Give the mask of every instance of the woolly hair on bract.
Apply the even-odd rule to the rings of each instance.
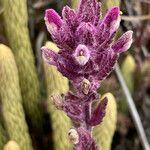
[[[19,145],[21,149],[22,150],[32,150],[32,145],[30,137],[28,130],[28,127],[25,118],[25,116],[22,104],[22,99],[20,90],[19,81],[18,72],[15,60],[13,55],[10,49],[6,46],[2,44],[0,44],[0,91],[0,97],[2,108],[2,114],[4,121],[4,126],[8,134],[9,139],[16,141]]]

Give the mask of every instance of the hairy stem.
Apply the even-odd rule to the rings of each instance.
[[[85,107],[85,111],[86,117],[85,118],[86,130],[90,132],[91,132],[91,127],[92,126],[88,125],[88,120],[90,119],[91,115],[91,103],[87,104]]]

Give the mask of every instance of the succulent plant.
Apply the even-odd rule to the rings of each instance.
[[[136,64],[134,58],[133,59],[132,55],[128,54],[122,63],[121,68],[122,73],[128,87],[130,92],[131,92],[132,95],[135,89],[134,80],[135,80],[134,73],[136,69]],[[129,112],[128,105],[126,101],[126,99],[124,95],[123,94],[120,98],[120,100],[118,104],[119,106],[119,110],[125,114],[128,114]]]
[[[6,131],[5,131],[3,126],[2,125],[0,120],[0,149],[3,149],[3,147],[7,140],[6,133]]]
[[[16,63],[18,68],[19,76],[19,80],[21,89],[21,93],[23,98],[23,103],[26,113],[28,117],[32,123],[33,127],[39,129],[42,125],[42,117],[39,105],[40,95],[39,86],[39,82],[38,80],[36,71],[34,58],[29,36],[28,25],[27,0],[12,0],[14,1],[6,0],[0,0],[1,4],[5,8],[3,13],[4,27],[9,44],[12,50],[15,57]]]
[[[79,0],[72,0],[71,3],[72,8],[75,8],[73,9],[77,8],[78,4],[79,4]]]
[[[22,150],[32,150],[32,146],[31,141],[29,134],[28,129],[25,118],[24,110],[23,110],[21,93],[20,89],[19,82],[18,72],[15,60],[13,55],[10,49],[6,46],[2,44],[0,44],[0,90],[0,94],[2,106],[2,114],[3,116],[5,129],[7,130],[8,135],[9,139],[16,141],[19,145],[21,149]]]
[[[121,70],[122,72],[128,87],[131,93],[133,93],[134,89],[134,73],[136,68],[136,64],[134,58],[130,55],[128,55],[123,62],[122,67],[121,65]]]
[[[4,150],[20,150],[20,148],[18,144],[14,141],[8,141],[6,145],[4,146]]]
[[[102,11],[105,12],[110,8],[114,6],[120,6],[120,0],[109,0],[105,1],[105,0],[101,3],[103,3],[102,7]]]
[[[114,7],[109,10],[104,18],[99,19],[101,15],[100,12],[100,4],[95,0],[81,0],[79,7],[75,11],[67,6],[63,8],[62,15],[62,19],[55,10],[51,9],[46,10],[45,16],[45,20],[47,28],[60,50],[58,53],[46,47],[42,47],[43,56],[46,62],[57,67],[58,71],[63,75],[69,79],[73,87],[73,88],[63,96],[54,94],[53,99],[54,103],[58,109],[63,110],[71,118],[73,122],[75,127],[69,131],[69,138],[72,142],[76,150],[97,150],[98,146],[95,141],[91,133],[93,128],[102,122],[104,116],[105,116],[107,104],[108,99],[105,97],[101,100],[96,108],[92,110],[92,103],[99,100],[100,96],[97,92],[97,90],[100,86],[101,83],[108,75],[112,71],[115,64],[118,59],[120,53],[127,51],[131,45],[132,41],[132,31],[129,31],[124,34],[115,42],[113,40],[114,35],[119,27],[121,18],[120,17],[120,11],[119,7]]]

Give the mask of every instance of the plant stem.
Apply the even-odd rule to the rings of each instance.
[[[91,131],[91,126],[88,125],[88,120],[90,119],[91,115],[91,103],[88,103],[85,107],[85,115],[86,113],[85,120],[86,128],[90,133]]]

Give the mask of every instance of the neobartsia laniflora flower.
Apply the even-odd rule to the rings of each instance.
[[[124,34],[115,42],[113,38],[120,24],[120,10],[117,6],[110,9],[104,18],[99,18],[101,17],[100,10],[101,5],[94,0],[82,0],[78,9],[74,10],[67,6],[63,8],[62,15],[62,19],[55,10],[51,9],[46,10],[45,17],[46,26],[52,37],[60,49],[61,50],[57,53],[45,47],[42,48],[44,57],[49,64],[55,65],[62,74],[72,81],[79,83],[83,80],[86,79],[90,81],[92,86],[90,87],[95,90],[99,87],[99,83],[110,73],[115,63],[118,58],[119,54],[129,49],[132,42],[132,31],[129,31]]]
[[[45,15],[45,20],[47,29],[60,50],[58,53],[54,52],[53,50],[46,47],[42,47],[43,56],[46,62],[57,67],[58,71],[68,78],[71,82],[75,91],[76,92],[68,92],[62,99],[62,103],[60,97],[56,104],[61,104],[61,109],[63,109],[72,120],[81,124],[81,126],[85,123],[88,127],[82,127],[77,129],[84,133],[82,136],[86,135],[85,139],[91,139],[91,136],[88,130],[89,125],[90,127],[95,126],[101,122],[104,115],[107,102],[106,98],[99,104],[95,111],[91,112],[93,114],[89,115],[88,109],[90,104],[93,100],[99,99],[99,95],[96,91],[100,86],[101,81],[105,79],[112,70],[119,56],[119,54],[128,50],[132,43],[132,30],[125,33],[116,41],[114,41],[114,37],[116,32],[120,25],[121,20],[119,7],[114,7],[109,10],[103,19],[101,16],[101,4],[94,0],[81,0],[78,8],[74,10],[67,6],[63,8],[62,14],[62,18],[55,10],[51,9],[46,10]],[[79,144],[76,145],[76,149],[83,150],[85,143],[79,140]],[[95,147],[92,150],[96,149],[95,142],[91,140],[92,141],[91,146]],[[86,147],[86,150],[91,150],[90,148]],[[86,129],[86,132],[82,131]]]

